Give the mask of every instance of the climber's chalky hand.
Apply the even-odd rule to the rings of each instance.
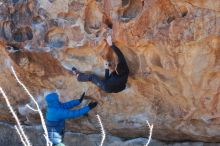
[[[109,46],[112,46],[112,38],[109,34],[106,39],[107,42]]]

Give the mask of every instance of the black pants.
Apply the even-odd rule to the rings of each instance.
[[[108,92],[108,90],[106,86],[105,80],[101,79],[101,78],[94,74],[88,74],[80,73],[77,79],[78,81],[83,82],[91,81],[92,83],[96,85],[103,90]]]

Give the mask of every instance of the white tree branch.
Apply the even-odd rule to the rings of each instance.
[[[20,132],[17,126],[16,125],[14,126],[22,142],[24,146],[28,146],[27,145],[24,140],[21,133]]]
[[[149,135],[148,140],[145,146],[148,146],[151,140],[153,129],[153,124],[149,124],[149,123],[150,122],[146,121],[149,128]]]
[[[27,146],[31,146],[31,144],[23,129],[23,127],[22,127],[18,117],[17,116],[17,115],[13,109],[8,99],[8,98],[2,88],[1,86],[0,88],[0,92],[1,92],[3,96],[10,111],[15,119],[15,120],[18,125],[18,127],[20,131],[20,133],[24,138],[27,145]],[[22,139],[21,140],[22,142]]]
[[[104,141],[106,136],[105,133],[105,132],[101,119],[99,115],[97,113],[96,117],[97,115],[98,120],[101,130],[102,140],[100,146],[103,146]]]
[[[28,104],[24,105],[29,108],[31,110],[35,112],[37,112],[39,111],[33,108]]]
[[[44,130],[44,134],[46,138],[46,144],[47,146],[51,146],[51,142],[49,141],[47,129],[45,122],[44,117],[40,108],[37,102],[33,96],[31,95],[29,91],[23,83],[21,82],[16,74],[15,70],[14,69],[12,65],[11,67],[13,74],[15,77],[17,81],[23,88],[27,93],[31,99],[32,99],[35,104],[37,108],[37,110],[39,114],[41,121],[42,126]]]

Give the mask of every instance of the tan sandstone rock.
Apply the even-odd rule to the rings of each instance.
[[[27,95],[16,82],[10,70],[10,65],[14,66],[20,78],[27,86],[39,102],[43,110],[45,106],[43,96],[45,91],[58,90],[61,95],[61,101],[65,101],[78,98],[83,91],[87,91],[87,94],[99,101],[99,106],[86,117],[67,121],[67,129],[74,132],[91,133],[98,133],[98,127],[95,115],[100,114],[106,131],[110,134],[124,138],[147,137],[148,130],[146,124],[146,120],[154,124],[153,138],[168,141],[181,141],[185,140],[215,142],[220,142],[220,60],[220,0],[90,0],[60,0],[50,1],[46,0],[25,2],[21,2],[14,5],[4,1],[1,8],[10,8],[10,11],[1,11],[1,33],[2,41],[0,51],[0,84],[9,96],[12,104],[17,111],[31,101]],[[129,66],[130,74],[126,89],[122,92],[115,94],[106,94],[90,83],[80,83],[64,68],[74,66],[82,71],[95,73],[101,76],[104,75],[103,59],[117,61],[111,49],[107,47],[104,38],[111,27],[115,44],[121,49],[125,56]],[[30,26],[33,31],[33,39],[19,43],[14,41],[11,35],[20,28]],[[34,124],[39,124],[39,116],[32,112],[23,112],[19,111],[23,123]],[[4,100],[0,97],[0,121],[12,122],[13,118],[8,110]],[[6,44],[21,46],[19,51],[15,52],[6,50]],[[12,31],[11,23],[16,26]],[[6,16],[13,14],[12,18]],[[89,99],[83,103],[88,104]],[[23,9],[18,9],[19,5]]]

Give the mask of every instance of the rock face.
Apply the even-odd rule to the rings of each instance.
[[[96,146],[100,144],[101,139],[100,134],[87,134],[89,135],[79,133],[67,132],[66,132],[64,136],[65,145],[68,146]],[[0,135],[1,133],[0,140],[1,145],[14,146],[23,146],[18,136],[14,131],[15,129],[10,124],[0,123],[0,129],[1,127]],[[144,138],[140,138],[128,140],[125,140],[109,135],[108,134],[104,143],[105,146],[142,146],[146,144],[147,140]],[[25,131],[29,134],[30,140],[33,144],[33,146],[45,145],[45,140],[42,134],[41,133],[43,132],[41,126],[25,126]],[[216,143],[212,143],[194,142],[181,142],[177,143],[173,142],[174,143],[168,142],[162,142],[155,140],[151,140],[151,142],[148,146],[219,146],[220,144]],[[14,138],[10,140],[5,140],[8,139],[8,135],[9,135]]]
[[[6,92],[13,106],[18,112],[20,118],[23,123],[31,125],[39,124],[39,118],[37,114],[25,108],[26,103],[30,103],[30,99],[17,83],[11,72],[10,66],[13,65],[20,78],[28,87],[39,103],[41,108],[46,108],[43,96],[46,91],[59,90],[61,97],[60,101],[65,101],[78,98],[83,91],[87,91],[87,94],[99,101],[99,106],[86,117],[67,121],[67,130],[77,132],[89,134],[99,132],[99,130],[95,116],[98,112],[102,118],[105,129],[109,134],[124,138],[146,137],[148,133],[146,120],[154,124],[153,138],[168,141],[182,141],[186,140],[210,142],[220,142],[220,100],[220,0],[187,0],[183,1],[178,0],[50,0],[8,1],[4,0],[0,5],[0,35],[2,40],[0,46],[0,85]],[[116,94],[106,94],[90,83],[80,83],[65,69],[74,66],[82,71],[95,73],[104,76],[103,59],[111,60],[117,62],[114,54],[103,39],[112,28],[113,39],[115,43],[123,52],[129,65],[130,73],[128,84],[124,91]],[[0,120],[6,122],[14,122],[13,118],[9,112],[4,100],[0,97]],[[14,46],[15,50],[7,46]],[[88,100],[82,104],[88,104]]]

